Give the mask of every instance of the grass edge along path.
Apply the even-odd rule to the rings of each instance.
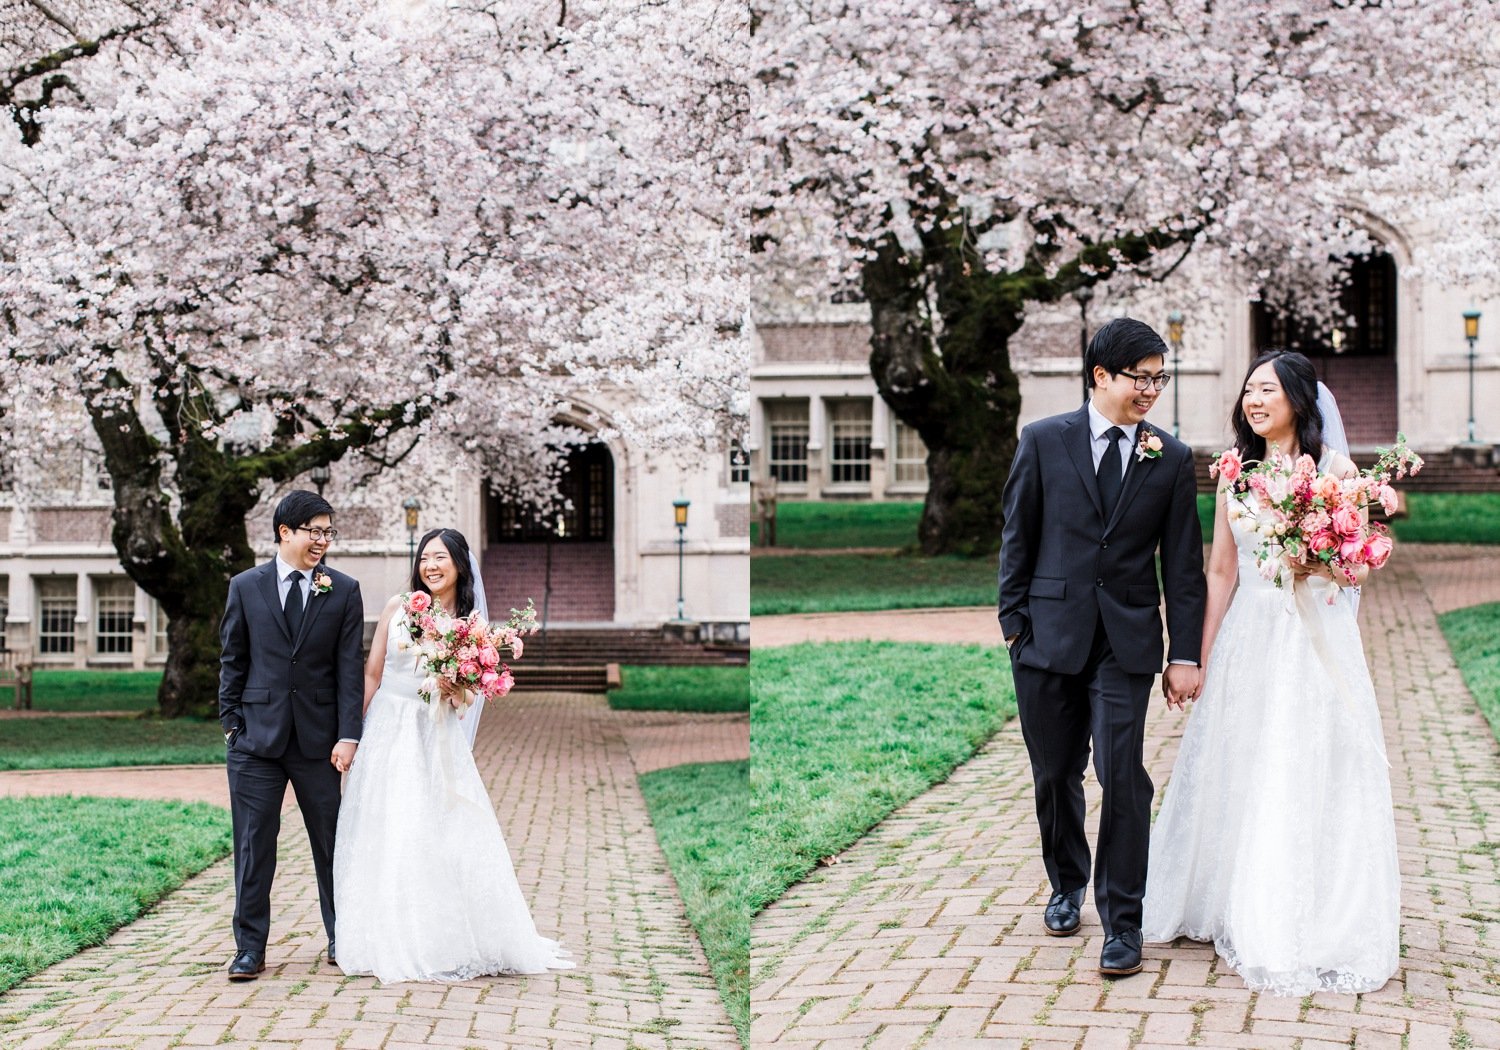
[[[615,710],[646,710],[719,713],[748,711],[750,704],[749,669],[745,664],[700,666],[626,665],[621,667],[621,686],[608,692],[609,706]]]
[[[223,764],[225,755],[223,737],[218,722],[205,720],[113,717],[0,719],[0,770],[28,770],[150,765]]]
[[[0,993],[47,967],[101,942],[188,879],[231,852],[229,811],[203,803],[63,796],[0,799],[0,934]],[[0,1034],[8,1018],[0,1012]]]
[[[997,602],[998,560],[991,556],[972,559],[955,556],[931,557],[893,553],[887,554],[846,554],[751,557],[751,616],[839,611],[872,611],[907,608],[963,607],[993,605]]]
[[[749,902],[752,916],[767,907],[824,860],[846,849],[891,812],[945,778],[972,755],[1016,712],[1007,652],[999,647],[885,642],[839,642],[758,649],[752,652],[751,781],[750,837],[757,847],[749,859]]]
[[[1454,659],[1468,688],[1496,738],[1500,743],[1500,602],[1462,608],[1439,615],[1438,622]]]
[[[728,1012],[743,1045],[749,1046],[749,909],[745,894],[745,874],[752,845],[744,815],[744,800],[748,792],[749,762],[741,760],[681,765],[643,774],[639,780],[657,838],[666,856],[688,916],[708,958]]]

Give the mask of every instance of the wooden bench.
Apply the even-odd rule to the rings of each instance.
[[[32,706],[32,657],[29,649],[21,650],[0,649],[0,691],[8,688],[14,690],[14,709],[19,710],[30,710]]]

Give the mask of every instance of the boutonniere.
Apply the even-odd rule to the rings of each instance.
[[[1143,426],[1140,430],[1136,451],[1136,458],[1138,462],[1145,459],[1158,459],[1162,454],[1163,444],[1159,435]]]
[[[325,594],[332,590],[332,581],[330,576],[326,572],[318,571],[312,576],[311,587],[312,591],[318,594]]]

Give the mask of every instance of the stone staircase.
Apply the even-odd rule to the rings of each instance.
[[[748,657],[748,646],[688,643],[668,636],[662,628],[553,626],[528,638],[523,658],[513,667],[518,691],[567,691],[604,693],[607,688],[607,668],[609,664],[720,665],[746,664]]]

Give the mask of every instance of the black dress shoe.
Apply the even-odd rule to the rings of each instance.
[[[1077,932],[1081,923],[1081,906],[1086,888],[1080,888],[1067,893],[1053,892],[1043,915],[1047,933],[1053,936],[1066,936]]]
[[[1136,973],[1142,969],[1142,933],[1136,929],[1127,929],[1106,939],[1101,955],[1099,969],[1101,974],[1118,976]]]
[[[328,963],[336,966],[335,940],[331,937],[328,942],[326,958]]]
[[[232,981],[255,980],[266,967],[263,952],[245,950],[237,953],[230,965],[228,972],[228,979]]]

